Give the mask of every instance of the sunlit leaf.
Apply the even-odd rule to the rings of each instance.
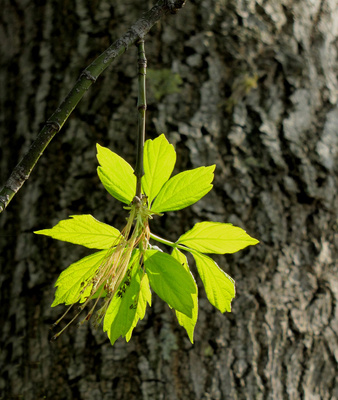
[[[190,339],[191,343],[193,343],[194,328],[196,324],[198,316],[198,291],[195,283],[196,289],[196,293],[192,294],[192,298],[194,303],[194,306],[192,312],[192,316],[191,318],[184,314],[178,311],[176,313],[177,319],[180,325],[184,327]],[[183,267],[190,273],[191,273],[189,268],[187,259],[185,255],[177,249],[174,249],[171,254],[176,260],[180,262]]]
[[[107,251],[100,251],[83,258],[71,265],[61,273],[55,284],[57,288],[55,295],[55,299],[51,307],[53,307],[61,303],[68,305],[76,303],[78,301],[83,302],[86,296],[90,294],[92,285],[86,286],[87,282],[94,276],[96,271],[100,265],[107,253]],[[80,293],[85,286],[86,288],[85,292],[80,297]]]
[[[120,336],[126,336],[131,328],[133,324],[137,310],[137,305],[140,288],[140,284],[143,272],[139,270],[131,277],[130,286],[127,286],[125,291],[122,296],[115,294],[108,308],[104,318],[103,329],[107,333],[112,345],[113,345]]]
[[[213,172],[215,168],[215,165],[207,167],[201,167],[191,170],[185,171],[176,175],[166,182],[155,199],[152,208],[151,206],[152,211],[160,213],[160,212],[180,210],[198,201],[212,189],[212,181],[214,176]]]
[[[146,252],[145,267],[151,287],[161,299],[168,303],[169,306],[191,318],[193,310],[194,304],[192,297],[193,294],[196,294],[196,285],[194,280],[190,273],[174,258],[166,253],[154,250],[149,250]]]
[[[176,153],[173,146],[169,144],[163,133],[157,138],[153,140],[146,140],[144,148],[144,170],[145,174],[142,179],[142,186],[145,193],[148,197],[148,203],[150,204],[159,192],[163,185],[169,178],[173,170],[176,160]]]
[[[125,336],[128,343],[131,338],[133,330],[136,326],[139,320],[144,318],[146,310],[147,304],[148,303],[150,307],[151,305],[151,293],[148,279],[147,274],[144,274],[144,275],[141,281],[140,290],[138,299],[136,312],[133,320],[132,325],[129,330]]]
[[[122,158],[108,149],[97,144],[97,157],[100,165],[97,170],[100,180],[106,189],[113,197],[122,202],[128,204],[132,201],[135,195],[136,185],[136,178],[133,172],[133,168]]]
[[[219,254],[232,253],[236,252],[248,246],[256,244],[260,242],[248,235],[244,230],[229,223],[209,222],[196,223],[193,228],[181,236],[177,242],[186,246],[204,253],[215,253]]]
[[[72,243],[82,245],[89,248],[102,249],[108,249],[120,235],[119,231],[113,227],[97,220],[92,215],[79,215],[77,216],[70,216],[71,219],[63,220],[50,229],[39,230],[34,232],[36,234],[49,236],[55,239],[61,240]]]
[[[198,271],[204,285],[207,297],[211,304],[213,305],[223,313],[226,311],[231,312],[231,302],[235,295],[235,284],[234,280],[221,269],[219,267],[216,262],[207,256],[196,251],[193,251],[192,254],[195,260]]]

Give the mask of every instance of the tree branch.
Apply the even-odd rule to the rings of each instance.
[[[138,39],[143,39],[152,27],[163,17],[168,14],[174,14],[185,5],[185,0],[160,0],[134,24],[130,28],[128,31],[117,40],[89,65],[81,74],[74,86],[55,112],[51,116],[42,129],[24,157],[14,169],[9,178],[0,192],[0,213],[6,208],[14,196],[29,177],[33,169],[43,152],[57,132],[59,132],[71,113],[77,105],[85,93],[96,80],[101,73],[116,59],[126,51],[130,45],[134,44]]]

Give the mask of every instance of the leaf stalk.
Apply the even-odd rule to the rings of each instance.
[[[193,249],[191,249],[185,246],[179,244],[160,237],[152,233],[150,233],[150,238],[158,242],[166,245],[171,247],[175,249],[176,248],[180,249],[184,251],[193,252]]]

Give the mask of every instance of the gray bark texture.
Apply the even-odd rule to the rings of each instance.
[[[27,182],[0,217],[0,370],[0,399],[158,400],[275,399],[337,400],[338,319],[337,216],[338,89],[337,66],[338,13],[336,0],[192,0],[176,15],[167,17],[150,32],[146,39],[146,53],[149,67],[148,88],[147,137],[154,138],[163,131],[178,153],[176,171],[217,163],[214,190],[193,207],[152,220],[152,232],[174,241],[195,223],[204,220],[230,222],[243,228],[252,236],[260,240],[260,244],[235,254],[215,257],[220,266],[235,279],[237,292],[232,312],[222,315],[208,303],[200,279],[196,276],[200,294],[200,310],[193,346],[169,308],[156,295],[128,345],[122,338],[112,348],[105,334],[89,325],[71,326],[55,343],[50,343],[50,326],[64,311],[64,306],[52,307],[55,280],[65,267],[89,253],[86,249],[32,234],[34,230],[49,228],[70,215],[89,214],[120,229],[124,226],[126,215],[120,204],[109,196],[97,178],[96,143],[107,146],[135,165],[135,137],[137,130],[137,49],[132,47],[99,78],[48,147]],[[152,2],[96,0],[55,1],[0,0],[0,184],[4,183],[43,125],[73,85],[83,69],[151,6]]]

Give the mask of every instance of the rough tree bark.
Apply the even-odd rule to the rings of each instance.
[[[122,228],[125,218],[118,203],[111,199],[100,184],[96,174],[95,143],[108,146],[135,164],[134,140],[137,128],[136,94],[136,49],[131,49],[95,83],[56,139],[51,143],[27,182],[0,218],[1,275],[0,340],[0,398],[7,399],[293,399],[338,399],[337,365],[338,351],[337,266],[334,261],[337,254],[337,150],[338,146],[337,17],[336,0],[197,0],[189,2],[181,13],[167,19],[150,32],[146,42],[148,67],[161,72],[167,69],[180,76],[182,83],[164,88],[149,80],[147,135],[152,138],[164,131],[179,153],[176,172],[187,168],[216,163],[215,189],[201,202],[188,209],[154,221],[152,230],[173,240],[196,222],[205,219],[235,223],[262,241],[259,245],[232,256],[219,257],[217,261],[237,282],[237,294],[231,314],[221,315],[207,301],[200,282],[200,312],[193,346],[175,320],[174,314],[157,297],[128,345],[121,339],[112,348],[105,335],[89,326],[72,327],[53,344],[49,343],[49,327],[63,311],[62,307],[50,308],[54,291],[53,284],[61,270],[88,252],[78,247],[35,236],[31,231],[53,226],[58,220],[74,214],[89,213],[101,220]],[[152,3],[99,1],[0,1],[0,183],[4,183],[11,171],[85,66],[120,35]]]

